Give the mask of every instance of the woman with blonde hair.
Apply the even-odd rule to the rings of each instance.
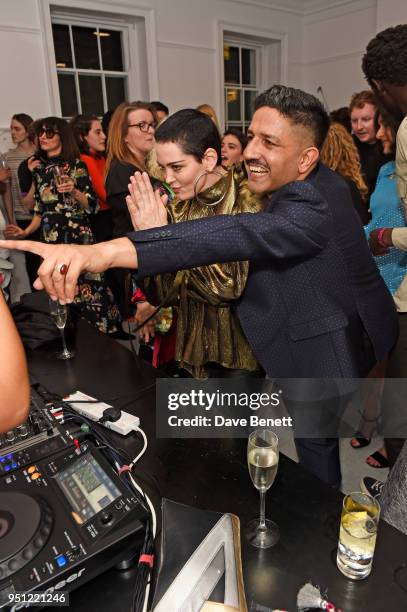
[[[198,106],[196,109],[197,110],[201,112],[210,117],[212,121],[213,121],[217,128],[219,133],[221,134],[220,124],[215,111],[211,105],[205,103]]]
[[[113,225],[112,232],[114,238],[121,237],[132,231],[133,227],[126,203],[126,197],[128,193],[128,184],[135,171],[148,171],[147,164],[147,159],[155,144],[154,136],[157,123],[154,107],[148,102],[137,101],[129,103],[125,101],[117,107],[110,121],[106,165],[106,202],[112,208]],[[116,269],[109,276],[109,284],[114,294],[122,315],[125,319],[129,314],[129,302],[130,296],[125,291],[127,271]],[[158,189],[163,194],[167,192],[160,181],[152,179],[154,189]]]
[[[334,122],[330,127],[323,147],[321,153],[321,161],[332,170],[341,175],[346,181],[350,188],[353,204],[364,226],[370,219],[368,208],[366,203],[368,195],[368,189],[362,176],[359,155],[356,147],[351,136],[341,124]]]

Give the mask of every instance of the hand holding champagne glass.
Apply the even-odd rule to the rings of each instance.
[[[248,465],[250,476],[255,487],[259,490],[260,496],[260,519],[254,519],[247,525],[246,532],[246,537],[251,544],[259,548],[267,548],[275,545],[279,539],[279,528],[274,522],[265,518],[265,497],[266,491],[270,488],[273,483],[277,473],[279,457],[278,443],[278,439],[275,433],[267,429],[261,429],[251,433],[248,440],[247,455]]]
[[[57,327],[60,331],[63,344],[63,351],[57,354],[57,358],[62,360],[66,360],[74,357],[74,352],[68,350],[66,343],[64,330],[67,322],[68,309],[67,305],[60,304],[59,301],[55,301],[51,299],[49,299],[50,314],[55,323]]]
[[[10,182],[11,171],[6,158],[3,154],[0,154],[0,170],[1,178],[0,180],[7,183]]]
[[[56,165],[52,169],[57,188],[62,186],[72,181],[71,177],[67,173],[64,166],[60,166]],[[69,201],[67,202],[66,196],[66,192],[64,190],[62,193],[64,205],[65,207],[69,207],[70,203],[70,195],[68,194]]]

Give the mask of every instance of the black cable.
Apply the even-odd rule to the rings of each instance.
[[[145,555],[153,557],[154,549],[154,544],[149,522],[146,523],[146,531],[143,546],[140,553],[140,557],[137,569],[131,612],[142,612],[143,610],[147,585],[151,579],[152,569],[152,564],[149,563],[147,559],[143,559],[143,555]]]

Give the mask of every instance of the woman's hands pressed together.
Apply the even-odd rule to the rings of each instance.
[[[130,179],[129,190],[129,194],[126,198],[126,201],[133,225],[135,230],[141,230],[164,226],[168,224],[168,220],[166,206],[168,199],[167,195],[160,195],[159,191],[154,191],[149,177],[147,173],[136,172]]]

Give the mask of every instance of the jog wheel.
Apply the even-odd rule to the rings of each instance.
[[[13,492],[0,492],[0,580],[10,576],[22,568],[38,554],[48,540],[54,522],[52,510],[44,500],[23,493]]]

